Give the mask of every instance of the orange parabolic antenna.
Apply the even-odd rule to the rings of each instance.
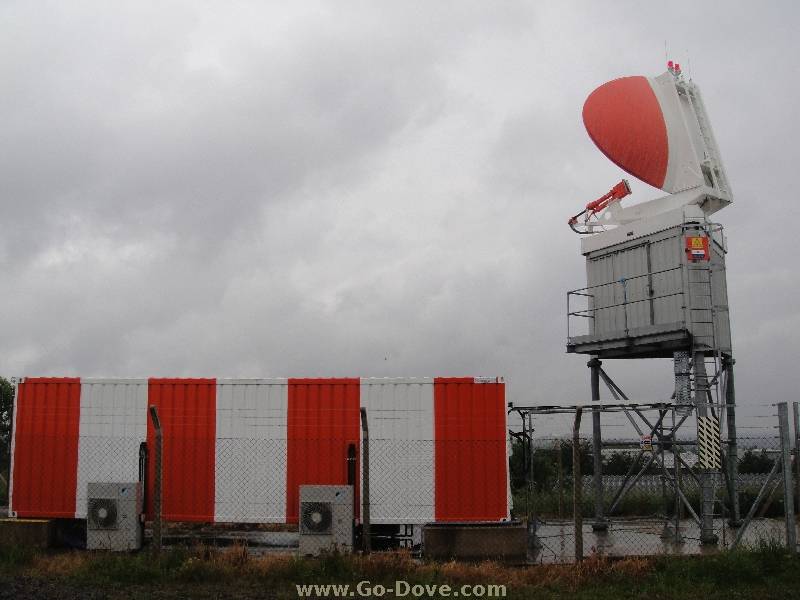
[[[642,76],[634,76],[619,79],[606,83],[594,90],[585,102],[583,110],[583,120],[589,136],[602,152],[617,165],[635,177],[657,188],[662,188],[667,172],[669,156],[669,146],[667,128],[660,104],[647,78]]]

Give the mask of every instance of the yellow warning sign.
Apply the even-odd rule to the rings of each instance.
[[[686,251],[688,259],[692,262],[703,261],[709,260],[709,242],[708,237],[702,236],[687,236],[686,241]]]

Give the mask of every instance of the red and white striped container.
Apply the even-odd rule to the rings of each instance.
[[[25,378],[19,383],[14,411],[9,513],[15,517],[85,518],[87,482],[139,480],[139,445],[146,441],[150,450],[146,506],[151,506],[154,431],[146,407],[157,406],[163,431],[163,516],[170,521],[296,523],[300,484],[347,484],[349,447],[354,445],[358,463],[361,456],[360,407],[367,408],[370,439],[370,514],[373,523],[496,522],[509,519],[508,441],[504,382],[499,378],[465,378],[319,379],[135,379]],[[360,477],[356,477],[355,490],[358,498]]]

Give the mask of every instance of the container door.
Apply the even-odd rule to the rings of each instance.
[[[589,319],[590,325],[590,334],[599,335],[618,330],[623,328],[623,320],[621,316],[621,310],[617,306],[619,302],[617,298],[617,285],[614,278],[614,269],[613,254],[608,254],[587,261],[588,293],[592,294],[589,303],[589,310],[593,318]]]
[[[651,299],[649,281],[648,259],[649,255],[649,244],[644,243],[614,253],[614,276],[617,301],[620,305],[621,329],[628,331],[651,324]]]
[[[683,274],[681,264],[682,257],[680,245],[681,238],[679,234],[675,234],[668,237],[654,241],[650,245],[650,264],[652,292],[653,316],[653,325],[678,325],[684,322]]]

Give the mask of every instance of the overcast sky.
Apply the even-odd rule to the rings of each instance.
[[[362,376],[505,375],[510,399],[518,403],[575,403],[589,399],[587,357],[565,354],[565,291],[586,285],[578,238],[566,227],[566,219],[625,175],[593,146],[580,121],[583,101],[595,87],[614,77],[663,73],[666,48],[701,87],[735,195],[735,203],[715,217],[726,226],[729,242],[728,273],[739,402],[761,416],[774,413],[768,403],[798,399],[796,374],[800,323],[796,236],[798,213],[798,9],[795,3],[503,2],[34,2],[0,2],[1,216],[0,374],[16,375],[149,376]],[[662,400],[671,394],[671,363],[653,360],[606,364],[630,397]],[[633,179],[633,202],[658,196],[656,189]]]

